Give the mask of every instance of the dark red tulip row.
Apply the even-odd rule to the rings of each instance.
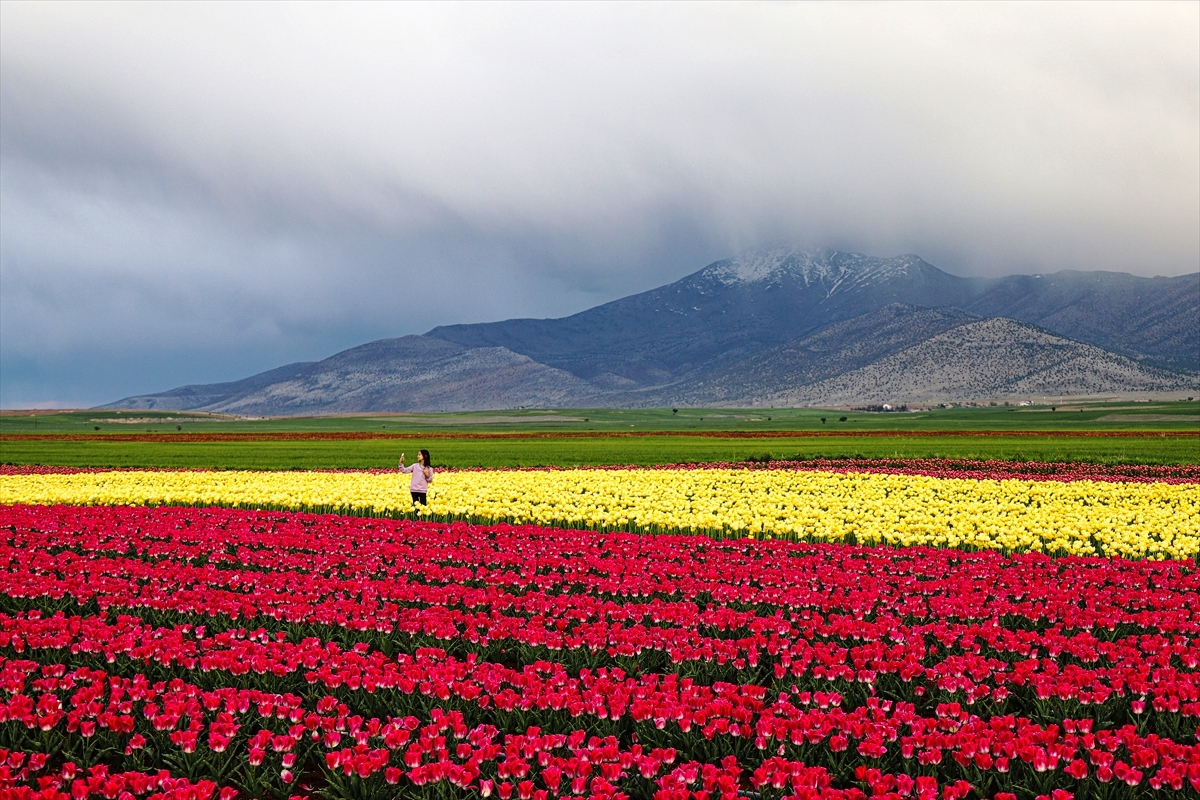
[[[220,759],[253,712],[260,717],[258,731],[240,740],[248,767],[257,769],[267,760],[282,786],[294,783],[297,758],[310,749],[323,759],[327,784],[340,785],[344,778],[395,784],[403,777],[416,786],[441,780],[488,795],[495,787],[501,797],[532,792],[613,796],[617,785],[632,774],[669,790],[679,770],[660,778],[660,772],[678,758],[675,748],[634,746],[624,751],[615,737],[588,737],[585,731],[544,735],[536,728],[505,738],[503,761],[494,725],[480,725],[469,731],[463,712],[434,709],[431,723],[414,736],[421,723],[416,717],[371,719],[350,715],[350,706],[327,694],[306,709],[302,697],[228,688],[208,692],[178,679],[153,683],[139,673],[130,680],[83,667],[68,672],[65,665],[10,660],[0,673],[9,700],[3,721],[20,721],[28,730],[53,731],[65,718],[67,730],[88,739],[100,733],[126,735],[126,753],[147,747],[147,739],[166,739],[182,753],[201,759]],[[1200,746],[1185,746],[1153,735],[1141,737],[1133,727],[1093,731],[1091,720],[1065,720],[1062,726],[1042,727],[1008,717],[983,720],[952,704],[938,707],[935,718],[922,719],[909,707],[874,701],[848,715],[838,708],[836,697],[828,710],[801,710],[781,698],[770,710],[776,716],[758,721],[757,750],[780,750],[754,772],[753,786],[776,785],[797,764],[810,779],[829,789],[828,771],[782,757],[787,745],[824,745],[833,754],[845,752],[855,740],[858,755],[877,761],[898,738],[903,758],[922,767],[953,758],[961,767],[1007,774],[1022,762],[1038,774],[1060,770],[1074,779],[1139,786],[1150,767],[1149,787],[1181,789],[1186,783],[1200,789]],[[905,784],[905,775],[864,766],[854,774],[875,792]],[[960,778],[943,786],[942,796],[966,797],[971,785]],[[738,733],[705,729],[705,740]],[[719,791],[722,796],[736,795],[737,781]],[[553,758],[552,751],[567,746],[571,756]],[[144,733],[134,733],[133,722],[145,718]],[[444,733],[449,730],[457,744],[451,751]],[[723,759],[724,767],[737,766],[736,756]],[[41,692],[36,703],[22,691]],[[590,709],[603,714],[603,698]],[[597,698],[612,694],[596,685]],[[543,788],[535,791],[532,778],[540,778]],[[691,782],[701,764],[693,762]],[[65,705],[57,692],[70,695]]]
[[[673,662],[707,660],[742,667],[807,660],[794,651],[829,640],[884,641],[921,660],[956,647],[962,657],[996,652],[1005,661],[1070,654],[1085,663],[1129,661],[1125,647],[1153,651],[1165,666],[1195,668],[1196,644],[1189,637],[1198,632],[1200,577],[1188,564],[980,553],[912,548],[906,550],[743,541],[714,542],[696,537],[651,537],[507,526],[478,527],[268,512],[158,508],[7,507],[10,542],[0,550],[9,567],[0,580],[8,597],[65,596],[103,608],[141,608],[244,619],[259,617],[425,637],[429,640],[510,641],[554,651],[584,650],[641,657],[649,650],[667,653]],[[1006,616],[1025,620],[1019,629],[995,623]]]
[[[47,722],[45,713],[25,723],[28,728],[49,731],[65,716],[68,729],[89,738],[115,730],[103,724],[105,715],[122,709],[148,721],[145,733],[131,736],[132,749],[147,748],[147,738],[166,738],[184,754],[219,760],[249,715],[258,713],[262,727],[244,739],[246,763],[255,768],[268,761],[284,786],[294,784],[298,752],[317,749],[326,784],[361,795],[379,794],[383,784],[421,786],[442,782],[502,798],[586,795],[597,798],[621,796],[616,785],[631,778],[672,793],[701,782],[705,789],[733,799],[741,785],[736,758],[725,757],[720,768],[694,762],[676,765],[676,750],[636,745],[623,750],[615,737],[590,737],[579,728],[567,734],[544,734],[535,726],[497,741],[499,730],[488,724],[469,729],[462,712],[433,709],[426,726],[414,717],[363,720],[335,697],[325,696],[306,712],[299,697],[228,688],[207,692],[177,679],[152,685],[140,674],[130,680],[83,668],[67,672],[63,665],[38,666],[32,662],[9,662],[4,669],[5,684],[11,689],[17,675],[36,672],[50,675],[30,682],[46,691],[38,702],[45,709],[55,704],[53,690],[72,691],[69,712]],[[776,758],[753,774],[752,785],[758,788],[773,782],[778,789],[781,770],[797,787],[814,786],[829,789],[832,779],[825,770]],[[863,792],[830,790],[825,796],[860,798]],[[100,728],[85,729],[88,717],[100,719]],[[76,767],[70,762],[63,771],[69,780]],[[233,795],[229,787],[221,790],[222,799]],[[38,770],[47,757],[39,756]]]
[[[17,751],[0,748],[0,795],[8,800],[83,800],[87,798],[144,798],[148,800],[233,800],[238,792],[230,787],[219,789],[214,782],[202,779],[192,784],[187,778],[173,776],[166,769],[149,773],[136,771],[112,772],[103,764],[94,765],[86,770],[69,761],[51,771],[46,768],[51,756],[46,753]]]
[[[484,645],[504,641],[535,647],[542,656],[579,656],[585,662],[599,655],[644,658],[647,651],[664,650],[678,665],[723,663],[734,676],[743,668],[769,667],[776,679],[814,678],[866,682],[896,674],[919,693],[934,688],[972,698],[1004,699],[1016,685],[1031,687],[1039,700],[1054,698],[1101,705],[1113,696],[1149,697],[1154,710],[1196,714],[1195,672],[1200,644],[1177,634],[1190,629],[1180,624],[1155,633],[1099,638],[1090,629],[1096,617],[1081,614],[1074,589],[1062,592],[1066,619],[1040,632],[1009,630],[986,619],[952,624],[938,619],[918,625],[883,613],[868,621],[850,615],[745,611],[714,605],[701,612],[694,602],[619,603],[612,597],[589,602],[586,595],[546,594],[551,574],[522,577],[504,569],[472,577],[497,577],[498,586],[470,588],[435,582],[456,579],[463,573],[434,563],[421,582],[397,586],[398,581],[338,579],[309,575],[307,591],[296,573],[194,566],[184,563],[200,550],[180,542],[145,543],[153,564],[138,558],[80,559],[74,551],[62,551],[48,561],[31,536],[11,551],[5,591],[11,598],[70,595],[81,601],[99,599],[101,606],[166,609],[204,615],[281,617],[289,621],[406,633],[416,645],[462,641]],[[1195,596],[1186,577],[1161,568],[1152,570],[1158,584],[1178,583],[1180,591],[1138,592],[1130,604],[1174,609],[1176,614],[1143,612],[1124,618],[1103,607],[1107,624],[1192,621]],[[254,522],[269,519],[267,515],[134,509],[132,521],[153,526],[158,518],[252,523],[236,535],[263,538]],[[1036,612],[1056,611],[1056,604],[1031,580],[1016,588],[1040,604]],[[314,528],[301,519],[301,537],[275,541],[302,551],[318,543],[303,540]],[[93,552],[134,547],[132,540],[82,543]],[[181,527],[193,536],[230,534],[231,523],[212,528]],[[992,614],[1021,614],[1032,602],[1006,606],[992,599]],[[592,559],[586,569],[600,581],[592,589],[601,595],[611,580],[594,574],[604,559]],[[365,541],[339,542],[324,526],[320,533],[341,548],[363,552]],[[1104,580],[1096,598],[1121,599],[1115,580]],[[340,564],[339,572],[380,570],[380,562]],[[497,551],[536,534],[508,528],[515,537],[495,542]],[[358,531],[378,537],[382,525],[353,519]],[[921,618],[956,609],[942,602],[939,609],[916,608]],[[827,593],[805,596],[809,606],[829,604]],[[534,583],[535,591],[514,598],[510,587]],[[874,599],[875,608],[899,603],[896,595]],[[1086,584],[1086,573],[1068,577],[1072,588]],[[423,526],[390,525],[409,534]],[[25,558],[34,563],[29,570],[15,569]],[[1063,653],[1080,663],[1059,665]],[[477,548],[460,558],[487,556]],[[1150,564],[1124,564],[1140,572]],[[167,557],[172,547],[181,551],[178,559]],[[942,584],[925,583],[940,593]]]
[[[1133,482],[1200,483],[1200,464],[1155,465],[1102,464],[1078,462],[1013,461],[993,459],[897,458],[813,458],[815,459],[712,462],[656,466],[652,469],[753,469],[815,471],[843,473],[854,472],[920,475],[942,478],[1009,480],[1027,480]],[[602,467],[599,469],[645,469],[641,467]]]
[[[590,609],[592,616],[560,630],[543,608],[540,620],[494,609],[512,595],[492,593],[491,611],[398,606],[376,616],[374,628],[406,633],[418,644],[510,642],[537,648],[545,658],[565,651],[589,660],[596,653],[638,656],[658,649],[670,654],[672,662],[684,666],[724,659],[733,674],[746,667],[767,669],[776,680],[814,678],[872,683],[889,674],[920,686],[965,694],[972,699],[1003,699],[1017,687],[1031,687],[1039,699],[1056,698],[1102,704],[1114,696],[1140,695],[1169,710],[1193,717],[1198,711],[1195,667],[1200,660],[1200,639],[1134,634],[1107,640],[1086,631],[1066,633],[1060,625],[1042,632],[1012,632],[983,622],[906,624],[894,619],[869,623],[864,620],[763,617],[726,608],[687,615],[650,610],[660,618],[625,626],[611,618],[612,608],[589,609],[586,602],[576,604],[581,616]],[[254,593],[259,573],[185,567],[166,560],[150,565],[135,559],[113,559],[103,574],[78,568],[70,558],[58,568],[73,577],[58,580],[46,570],[8,573],[5,589],[11,598],[47,596],[90,598],[100,589],[116,608],[168,609],[192,614],[267,617],[283,603],[280,593],[270,592],[248,611],[247,595],[217,588],[224,583]],[[361,607],[353,615],[323,613],[324,602],[310,602],[306,608],[290,597],[288,620],[360,627],[355,621],[369,616]],[[205,604],[198,603],[186,588],[168,596],[153,589],[173,580],[183,587],[208,585]],[[333,581],[332,590],[365,592],[364,585]],[[1057,657],[1063,653],[1083,663],[1061,666]],[[144,602],[147,588],[165,602]],[[745,630],[734,638],[721,638],[721,632]],[[558,606],[567,606],[570,596],[557,596]],[[925,643],[929,637],[944,644],[942,648]],[[855,639],[849,648],[842,643],[848,635]],[[700,629],[718,628],[707,636]]]
[[[1163,765],[1150,779],[1160,785],[1182,784],[1191,770],[1200,779],[1200,747],[1179,745],[1156,736],[1140,737],[1132,725],[1117,731],[1092,731],[1088,720],[1044,728],[1010,716],[984,720],[951,703],[938,707],[936,718],[921,718],[912,706],[873,700],[847,714],[837,694],[782,693],[769,705],[766,690],[753,686],[697,686],[666,676],[583,675],[571,680],[557,664],[536,664],[519,674],[500,665],[450,659],[442,652],[427,652],[393,661],[361,648],[342,654],[334,644],[312,641],[293,646],[261,630],[244,639],[226,634],[196,640],[194,631],[145,629],[130,618],[109,626],[102,620],[56,618],[5,620],[5,630],[28,651],[46,648],[78,654],[98,653],[108,663],[123,655],[134,661],[199,671],[280,675],[309,667],[304,680],[332,689],[345,685],[372,694],[391,688],[407,695],[418,693],[443,701],[457,698],[484,708],[530,711],[565,710],[571,715],[617,720],[627,713],[636,722],[651,722],[641,733],[648,738],[669,724],[684,735],[696,728],[707,742],[725,736],[752,738],[759,751],[794,745],[824,745],[833,753],[843,752],[855,741],[858,755],[880,759],[898,739],[900,755],[922,765],[941,764],[944,753],[962,765],[1008,773],[1011,761],[1023,760],[1040,773],[1061,767],[1076,780],[1090,775],[1081,750],[1087,751],[1098,781],[1109,782],[1115,768],[1131,786],[1140,784],[1143,773],[1134,766]],[[108,730],[132,734],[132,709],[115,705],[122,699],[156,700],[148,680],[139,676],[128,695],[123,685],[105,710],[95,694],[76,687],[88,674],[85,668],[60,681],[66,666],[47,667],[30,688],[43,691],[36,704],[25,691],[23,675],[37,668],[36,662],[8,662],[1,685],[14,695],[0,715],[0,720],[20,719],[28,729],[51,730],[65,717],[68,730],[93,735],[95,722],[79,720],[80,703]],[[141,713],[187,752],[194,752],[204,729],[194,718],[202,712],[195,686],[178,699],[186,684],[175,679],[170,686],[177,699],[145,706]],[[236,712],[254,704],[260,713],[302,722],[299,697],[243,693],[237,701],[226,696],[223,706]],[[209,746],[223,753],[238,726],[219,718],[208,738]],[[272,743],[276,751],[290,752],[295,744],[267,735],[257,747],[250,739],[250,763]],[[54,690],[74,690],[75,709],[66,712]],[[207,693],[202,706],[212,710],[223,707],[220,694]],[[1128,763],[1107,755],[1126,746]],[[186,715],[192,715],[188,730],[175,730]],[[308,716],[308,731],[322,724]],[[226,649],[229,644],[248,644],[253,647]],[[292,737],[305,729],[293,724]]]
[[[1075,481],[1200,483],[1200,464],[1155,465],[1103,464],[1079,462],[1055,462],[929,458],[816,458],[799,460],[726,461],[646,466],[628,465],[611,465],[578,468],[593,470],[637,470],[756,469],[837,472],[855,472],[920,475],[943,478]],[[117,471],[207,471],[199,468],[130,468],[74,467],[30,465],[0,465],[0,475],[89,474]],[[443,471],[557,471],[565,468],[549,466],[514,468],[442,468]],[[392,469],[375,469],[357,470],[313,470],[320,472],[363,472],[373,474],[394,473]]]
[[[301,672],[307,684],[368,690],[393,689],[409,695],[417,691],[444,701],[454,695],[487,708],[564,711],[575,717],[588,713],[603,719],[617,719],[628,712],[635,722],[652,721],[660,731],[669,721],[687,735],[695,726],[707,739],[717,733],[766,736],[786,741],[792,729],[788,719],[805,718],[811,702],[823,709],[843,703],[839,693],[800,693],[794,682],[790,693],[780,691],[772,706],[767,689],[755,684],[699,684],[675,674],[628,676],[621,670],[583,671],[574,677],[560,664],[539,661],[521,670],[467,656],[466,660],[450,657],[442,650],[428,648],[393,659],[364,646],[344,652],[334,643],[311,638],[293,644],[281,633],[227,631],[210,637],[183,626],[171,629],[146,627],[135,618],[123,617],[111,624],[101,617],[39,617],[0,617],[0,645],[20,653],[45,649],[67,650],[76,655],[94,653],[111,663],[118,655],[140,662],[208,671],[220,669],[235,675],[251,672],[279,677]],[[1176,682],[1155,684],[1150,695],[1152,710],[1200,717],[1200,703],[1179,699],[1200,696],[1195,674],[1159,669],[1179,677]],[[1036,683],[1038,698],[1065,697],[1055,693],[1056,685],[1045,679]],[[994,687],[982,697],[997,698],[1006,685],[993,677]],[[1147,712],[1144,699],[1132,699],[1136,715]],[[1123,679],[1136,681],[1139,670],[1127,669],[1120,673]],[[1078,689],[1079,676],[1065,685]],[[948,676],[957,672],[953,667],[943,670]],[[1023,685],[1018,678],[1008,685]]]
[[[256,615],[271,607],[279,618],[327,615],[353,624],[397,613],[392,607],[437,607],[517,614],[549,623],[547,631],[588,621],[731,629],[752,625],[788,638],[808,634],[802,630],[844,614],[869,624],[895,619],[985,621],[1015,615],[1039,626],[1103,632],[1130,625],[1166,635],[1199,633],[1200,577],[1189,562],[1154,562],[1091,558],[1066,558],[922,548],[895,549],[748,540],[718,542],[695,536],[646,536],[501,525],[482,527],[305,514],[214,509],[8,506],[0,510],[10,533],[3,552],[15,591],[23,575],[32,581],[55,578],[78,599],[114,604],[106,579],[120,578],[110,589],[125,595],[129,577],[144,585],[138,605],[182,609],[191,602],[203,614]]]

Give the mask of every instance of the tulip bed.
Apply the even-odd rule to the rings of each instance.
[[[713,800],[804,798],[1138,798],[1200,793],[1200,578],[1194,562],[852,545],[435,522],[227,508],[8,504],[0,507],[0,583],[0,794],[7,797],[85,798],[371,797]]]
[[[666,470],[777,470],[903,474],[950,478],[1044,480],[1065,481],[1090,480],[1127,482],[1200,483],[1200,464],[1108,464],[1081,462],[1057,462],[930,458],[857,458],[816,458],[801,460],[758,460],[662,464],[651,467],[631,466],[602,466],[583,468],[595,471]],[[178,468],[158,469],[0,464],[0,476],[92,474],[111,472],[157,472],[184,471],[205,472],[209,470]],[[439,472],[525,471],[530,472],[563,471],[563,467],[528,467],[513,469],[478,468],[452,469],[439,468]],[[378,469],[356,470],[316,470],[320,472],[395,474],[393,469]]]
[[[1200,553],[1200,473],[1192,466],[1127,468],[978,462],[965,464],[850,462],[773,462],[750,469],[724,464],[668,469],[465,470],[439,473],[430,491],[430,504],[415,511],[428,518],[483,523],[502,521],[651,533],[692,532],[863,544],[920,545],[1141,558],[1196,558]],[[414,513],[405,475],[383,471],[320,471],[290,472],[130,470],[88,471],[11,469],[0,475],[0,503],[194,505],[305,510],[391,516]]]

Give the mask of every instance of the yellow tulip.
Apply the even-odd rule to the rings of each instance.
[[[866,544],[923,545],[1127,556],[1141,558],[1194,558],[1200,555],[1200,485],[1079,481],[981,480],[904,475],[768,470],[642,470],[495,471],[438,473],[429,495],[430,506],[415,509],[420,516],[639,530],[719,532]],[[347,472],[196,472],[116,471],[95,473],[0,476],[0,503],[180,505],[330,509],[346,512],[394,515],[413,511],[403,475]]]

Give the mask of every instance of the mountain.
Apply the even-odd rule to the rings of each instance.
[[[853,318],[894,302],[928,306],[962,306],[981,293],[980,281],[952,276],[912,255],[885,259],[825,250],[812,253],[787,248],[753,252],[718,262],[667,286],[607,303],[566,318],[545,320],[517,319],[502,322],[438,327],[425,335],[473,347],[502,346],[606,387],[627,389],[668,384],[691,371],[782,344],[837,321]]]
[[[926,308],[906,304],[894,303],[858,317],[826,326],[814,333],[753,354],[744,359],[705,371],[692,380],[684,380],[668,388],[662,399],[694,405],[752,405],[761,397],[785,391],[790,388],[807,385],[860,368],[926,340],[944,331],[977,320],[975,316],[954,307]]]
[[[289,381],[303,374],[305,370],[312,366],[312,362],[300,362],[269,370],[241,380],[222,383],[198,385],[187,385],[161,393],[128,397],[115,403],[105,405],[98,408],[187,410],[217,408],[234,399],[266,390],[275,385]]]
[[[803,386],[765,394],[755,400],[762,405],[822,405],[833,406],[893,402],[920,403],[1063,395],[1102,395],[1133,392],[1178,392],[1196,388],[1197,379],[1146,365],[1098,347],[1057,336],[1049,331],[1010,319],[999,317],[967,322],[862,367]]]
[[[788,342],[832,323],[855,318],[893,302],[929,307],[954,306],[982,317],[1005,316],[1169,369],[1200,372],[1200,273],[1170,278],[1145,278],[1122,273],[1066,271],[1038,276],[1017,275],[996,279],[964,278],[947,273],[913,255],[883,258],[825,250],[811,252],[790,248],[751,251],[713,264],[674,283],[559,319],[516,319],[499,322],[436,327],[426,335],[472,347],[501,346],[612,389],[671,384],[690,371]]]
[[[942,271],[914,255],[880,258],[848,253],[778,248],[754,251],[714,263],[674,283],[558,319],[515,319],[502,322],[438,327],[424,335],[382,340],[339,353],[321,362],[293,364],[231,383],[184,387],[159,394],[126,398],[106,407],[221,411],[264,415],[422,410],[460,410],[514,407],[720,405],[827,403],[886,390],[888,401],[924,398],[933,390],[993,397],[1068,393],[1101,394],[1194,389],[1200,369],[1200,274],[1168,278],[1145,278],[1110,272],[1070,272],[994,279],[962,278]],[[976,377],[959,379],[923,359],[931,346],[945,362],[940,368]],[[998,367],[1008,345],[1011,364]]]
[[[291,365],[238,382],[197,387],[186,387],[161,394],[127,398],[104,408],[183,409],[254,415],[288,415],[390,411],[452,411],[520,406],[547,407],[561,406],[596,393],[594,388],[576,377],[500,347],[470,348],[421,335],[375,341],[337,354],[320,362]]]
[[[1048,275],[1012,275],[992,282],[982,293],[963,308],[984,317],[1003,316],[1031,323],[1076,340],[1088,342],[1148,363],[1174,370],[1200,372],[1200,273],[1173,277],[1144,278],[1122,273],[1064,271]]]

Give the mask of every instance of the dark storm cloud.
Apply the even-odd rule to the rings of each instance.
[[[748,246],[780,239],[886,255],[913,251],[954,273],[985,274],[1077,268],[1171,275],[1195,270],[1200,258],[1200,15],[1196,4],[833,5],[827,4],[580,5],[5,4],[0,16],[0,404],[96,403],[185,383],[231,379],[293,360],[313,360],[373,338],[419,332],[442,323],[564,314],[670,281]]]

